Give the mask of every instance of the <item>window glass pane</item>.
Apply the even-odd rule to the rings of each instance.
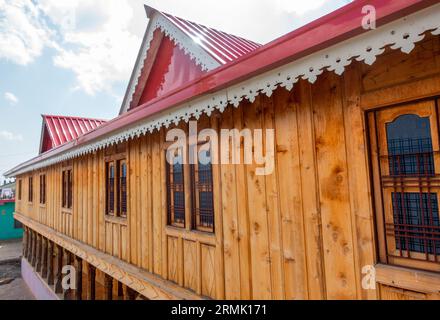
[[[437,193],[392,193],[394,225],[394,230],[396,241],[396,248],[402,250],[407,250],[415,252],[434,254],[440,254],[440,230],[438,204]]]
[[[429,118],[422,118],[416,115],[410,114],[399,116],[395,121],[386,125],[390,170],[391,175],[403,175],[434,174],[434,170],[433,151]]]

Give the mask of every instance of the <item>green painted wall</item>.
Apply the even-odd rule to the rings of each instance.
[[[14,222],[13,213],[15,209],[15,202],[2,202],[0,199],[0,240],[4,240],[11,239],[21,238],[23,234],[23,228],[16,229],[14,226]]]

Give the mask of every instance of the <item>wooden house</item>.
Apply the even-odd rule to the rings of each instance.
[[[407,299],[440,299],[440,224],[439,220],[440,164],[439,144],[440,70],[440,6],[437,1],[423,0],[359,0],[263,46],[147,7],[149,23],[119,115],[95,129],[63,143],[18,166],[6,174],[18,180],[18,195],[15,218],[25,225],[24,258],[56,292],[75,299]],[[191,120],[197,121],[199,132],[207,128],[219,133],[226,129],[262,131],[262,137],[274,137],[274,169],[263,175],[257,173],[262,163],[169,163],[166,153],[171,143],[166,139],[168,131],[178,128],[189,133]],[[77,285],[75,290],[63,290],[60,285],[62,265],[75,264]],[[239,156],[245,153],[245,141],[238,137]],[[220,152],[214,143],[209,143],[212,157]],[[270,140],[263,140],[265,153],[270,152]],[[254,144],[251,149],[254,156],[259,146]]]

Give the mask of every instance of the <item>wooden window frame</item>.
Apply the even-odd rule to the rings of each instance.
[[[199,163],[196,164],[191,164],[190,167],[191,191],[191,209],[192,229],[203,232],[211,233],[215,233],[215,214],[214,201],[213,178],[213,167],[210,163],[210,172],[211,178],[210,183],[200,183],[198,173]],[[212,212],[211,216],[212,222],[212,226],[204,226],[201,217],[202,213],[201,212],[202,210],[209,211],[208,209],[204,209],[200,207],[200,192],[206,192],[211,193],[211,197],[212,207],[210,211]]]
[[[18,187],[17,185],[18,189],[17,195],[18,197],[18,201],[22,201],[22,187],[23,181],[24,180],[20,179],[18,181]]]
[[[419,187],[414,182],[408,185],[408,181],[416,181],[414,177],[404,175],[398,179],[398,185],[405,185],[404,191],[399,192],[392,189],[393,185],[390,177],[390,164],[387,157],[388,153],[387,141],[383,140],[386,136],[386,132],[382,125],[391,122],[402,115],[409,114],[415,114],[422,118],[430,118],[432,144],[434,152],[434,166],[436,175],[440,175],[440,136],[439,132],[440,128],[440,105],[438,100],[434,99],[428,99],[428,100],[409,102],[403,105],[392,105],[386,108],[371,111],[367,114],[367,118],[369,130],[369,146],[372,172],[373,176],[372,182],[374,193],[374,200],[376,216],[376,228],[378,241],[379,257],[381,263],[436,272],[440,272],[440,264],[436,263],[434,255],[428,254],[428,261],[426,258],[426,254],[410,250],[402,249],[403,255],[399,256],[396,244],[397,240],[393,234],[387,233],[388,226],[391,222],[393,213],[392,209],[393,203],[391,197],[393,192],[402,194],[411,193],[419,193],[424,189],[423,193],[437,193],[438,206],[440,209],[440,186],[435,183],[428,188],[424,187]]]
[[[183,221],[176,221],[174,205],[174,197],[173,195],[176,191],[173,186],[174,186],[174,178],[173,165],[169,164],[167,160],[167,150],[165,150],[165,156],[166,178],[166,183],[167,205],[167,225],[170,226],[181,229],[185,229],[187,224],[186,203],[187,205],[186,188],[186,180],[185,172],[187,172],[187,164],[182,164],[182,183],[183,190],[176,192],[183,192],[183,200],[184,214]],[[176,150],[175,152],[183,152],[183,150]]]
[[[43,173],[39,175],[39,203],[41,207],[45,207],[46,206],[47,196],[47,188],[46,175],[47,174]]]
[[[31,204],[32,204],[34,199],[33,200],[34,192],[34,187],[33,176],[29,176],[31,177],[28,177],[28,203]]]
[[[72,213],[73,211],[73,174],[74,176],[73,170],[73,166],[67,166],[62,168],[61,175],[61,207],[63,212],[68,213]]]
[[[170,180],[171,174],[170,170],[171,166],[168,162],[166,155],[172,143],[166,142],[163,146],[165,158],[164,160],[166,168],[165,172],[166,178],[165,176],[166,185],[165,185],[167,197],[166,196],[167,206],[167,227],[174,228],[177,230],[184,230],[193,233],[204,234],[210,237],[215,235],[215,198],[214,175],[214,167],[211,163],[211,173],[212,209],[213,212],[212,217],[212,227],[206,227],[202,226],[198,223],[197,206],[198,199],[195,186],[196,183],[195,170],[198,165],[189,164],[188,158],[188,154],[185,155],[187,160],[183,166],[183,187],[185,206],[185,223],[177,223],[173,221],[173,217],[170,213],[170,207],[171,205],[170,200],[171,182]],[[205,142],[201,142],[198,147],[207,143]],[[189,150],[189,145],[187,145],[185,149]]]
[[[126,151],[125,151],[105,156],[104,159],[105,164],[104,168],[105,172],[104,176],[105,180],[104,184],[105,192],[105,217],[109,219],[113,219],[125,221],[128,216],[129,206],[128,197],[129,175],[129,167],[127,159],[127,155]],[[114,200],[113,205],[114,211],[112,212],[109,211],[109,203],[108,178],[108,166],[113,165],[114,169],[113,194]],[[121,179],[122,181],[121,172],[121,168],[124,163],[126,166],[126,188],[125,192],[126,196],[126,211],[125,214],[122,210],[122,192]],[[116,151],[120,151],[121,147],[112,149]]]

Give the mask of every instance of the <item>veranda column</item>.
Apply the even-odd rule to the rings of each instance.
[[[71,257],[71,253],[69,251],[65,250],[64,255],[65,260],[65,264],[63,265],[67,266],[71,265],[72,261]],[[64,300],[68,300],[71,299],[71,292],[70,288],[63,288],[64,290],[63,292]]]
[[[87,299],[90,300],[95,300],[95,286],[96,272],[96,268],[90,264],[88,264],[88,268],[87,287]]]
[[[55,292],[59,294],[63,292],[62,283],[62,273],[63,255],[63,251],[62,247],[58,245],[57,248],[57,253],[56,260],[57,258],[56,277],[55,275],[56,281],[55,288]]]
[[[37,242],[36,259],[36,266],[35,268],[37,272],[41,272],[41,255],[42,247],[41,249],[42,236],[38,234],[37,235]]]
[[[28,228],[24,227],[23,237],[22,244],[22,257],[26,257],[27,255],[27,241],[28,243],[27,229]]]
[[[76,282],[75,299],[78,300],[82,300],[82,274],[83,276],[82,267],[82,260],[80,257],[76,257]]]
[[[124,295],[123,292],[123,284],[121,282],[117,281],[117,292],[118,298],[119,300],[123,300]]]
[[[23,243],[24,247],[24,253],[23,257],[27,259],[28,259],[29,249],[29,242],[30,240],[29,235],[29,231],[28,227],[24,226],[24,230],[26,235],[26,241],[27,242]]]
[[[54,283],[53,256],[54,251],[53,253],[54,244],[51,242],[53,241],[48,240],[47,247],[47,279],[48,285],[53,285]]]
[[[112,300],[112,296],[113,282],[113,278],[110,276],[106,274],[105,275],[105,299],[108,300]]]
[[[31,264],[34,268],[36,264],[36,253],[37,241],[36,236],[37,238],[36,232],[32,231],[32,247]]]
[[[127,286],[123,286],[125,287],[124,294],[124,300],[135,300],[136,292],[134,290]]]
[[[42,237],[42,256],[41,260],[42,268],[41,273],[43,278],[47,278],[48,270],[48,265],[47,267],[48,259],[48,255],[47,244],[48,240],[44,237]]]

